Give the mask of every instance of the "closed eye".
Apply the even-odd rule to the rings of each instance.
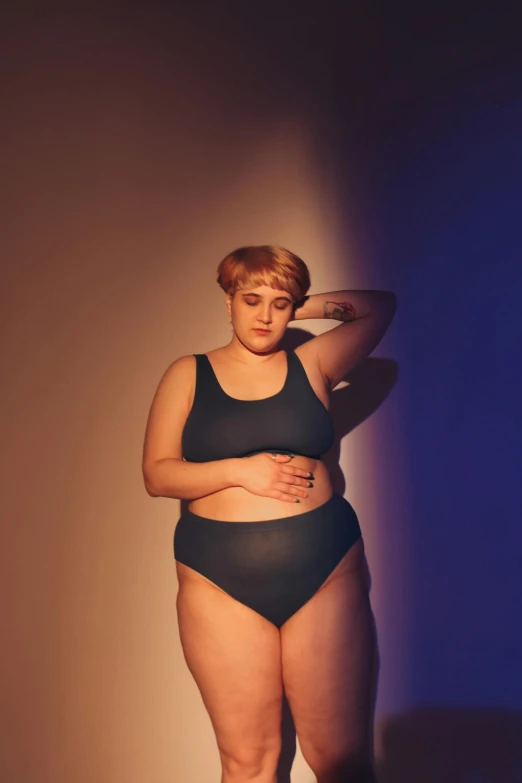
[[[284,310],[286,309],[288,305],[284,304],[285,305],[275,305],[276,309],[280,310]],[[247,305],[250,306],[255,306],[259,303],[257,302],[250,302],[245,300]]]

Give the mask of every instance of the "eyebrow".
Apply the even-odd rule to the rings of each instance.
[[[248,292],[246,292],[242,294],[243,297],[248,296],[253,296],[259,298],[263,298],[262,296],[256,293]],[[279,296],[274,299],[274,301],[282,300],[291,302],[291,298],[284,296]]]

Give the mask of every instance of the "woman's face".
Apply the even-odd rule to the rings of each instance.
[[[293,314],[293,298],[288,292],[263,285],[247,290],[237,290],[233,296],[226,294],[226,300],[228,313],[232,320],[233,329],[240,342],[256,351],[262,352],[271,350],[281,339]]]

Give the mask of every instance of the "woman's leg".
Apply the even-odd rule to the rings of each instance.
[[[374,620],[369,601],[369,580],[362,539],[350,549],[318,592],[281,627],[282,673],[285,691],[291,708],[302,753],[320,783],[374,783],[375,779],[372,769],[373,745],[373,702],[377,663],[377,655]]]
[[[282,692],[280,635],[278,629],[259,614],[230,596],[194,570],[178,562],[177,567],[179,583],[177,606],[181,642],[186,662],[196,682],[209,715],[215,732],[223,769],[222,783],[275,783],[277,765],[281,747],[281,730]]]

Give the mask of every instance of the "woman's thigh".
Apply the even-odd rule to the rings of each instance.
[[[303,755],[314,771],[333,761],[371,753],[372,735],[373,702],[377,663],[377,653],[374,620],[369,601],[369,578],[362,540],[358,540],[348,552],[317,593],[281,627],[282,673],[285,690],[292,712]]]
[[[240,603],[192,569],[178,562],[177,567],[179,582],[177,606],[180,637],[185,659],[198,687],[214,728],[222,762],[255,768],[270,763],[276,765],[280,750],[280,742],[282,699],[281,652],[279,631],[274,625],[248,607]]]

